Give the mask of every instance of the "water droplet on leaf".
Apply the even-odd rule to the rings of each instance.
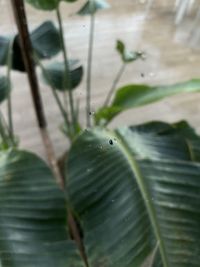
[[[111,145],[113,145],[113,140],[111,138],[109,141],[110,146]]]

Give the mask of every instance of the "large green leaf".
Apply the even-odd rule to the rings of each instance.
[[[111,106],[102,108],[95,114],[96,122],[98,123],[102,120],[107,123],[113,119],[117,115],[121,112],[128,109],[134,108],[155,102],[167,97],[180,93],[189,92],[200,92],[200,80],[194,79],[188,81],[165,86],[158,86],[138,85],[134,84],[132,85],[128,85],[117,90],[116,94]]]
[[[104,0],[88,0],[84,5],[79,11],[78,14],[83,16],[88,15],[95,14],[97,11],[109,8],[111,6]]]
[[[0,76],[0,103],[4,101],[8,96],[10,92],[10,84],[8,78],[4,76]]]
[[[44,162],[34,155],[23,151],[11,150],[0,154],[0,262],[2,267],[33,267],[37,266],[44,267],[70,267],[75,266],[80,267],[84,266],[81,262],[79,254],[75,245],[69,238],[66,222],[66,205],[63,194],[55,182],[51,172]]]
[[[65,66],[64,62],[54,62],[47,66],[46,66],[45,70],[42,74],[45,82],[49,85],[60,91],[68,90],[71,89],[75,89],[80,83],[82,79],[83,75],[83,67],[78,64],[77,65],[77,60],[72,60],[69,62],[70,72],[70,77],[67,77],[67,75],[65,71]]]
[[[6,37],[0,36],[0,65],[5,65],[7,61],[7,58],[9,49],[10,39]]]
[[[61,49],[61,45],[59,32],[52,22],[50,21],[46,21],[33,31],[30,35],[33,47],[39,58],[50,58],[54,56],[59,53]]]
[[[67,2],[71,3],[76,1],[78,0],[26,0],[26,2],[34,6],[35,8],[45,10],[50,10],[48,11],[56,9],[61,1]]]
[[[113,131],[98,129],[86,131],[79,137],[72,147],[66,167],[67,171],[67,189],[69,193],[71,204],[76,213],[83,231],[85,245],[90,267],[100,266],[109,267],[139,267],[157,244],[158,248],[156,259],[154,266],[171,267],[194,267],[199,266],[200,258],[200,214],[199,210],[200,200],[200,164],[193,161],[184,136],[180,134],[180,131],[170,132],[160,134],[160,129],[164,126],[158,123],[143,127],[124,128]]]
[[[131,127],[133,131],[138,133],[139,137],[144,135],[144,133],[148,136],[146,141],[143,137],[145,143],[143,143],[143,147],[148,147],[148,140],[150,135],[155,135],[160,138],[170,138],[171,140],[171,137],[175,138],[178,145],[182,144],[182,148],[183,150],[185,146],[184,143],[186,143],[187,149],[190,153],[190,157],[195,161],[200,161],[200,138],[191,126],[185,121],[181,121],[177,123],[172,124],[168,124],[168,123],[153,121],[155,122],[151,122],[137,126]],[[176,158],[176,151],[174,151],[174,155]],[[183,140],[184,138],[184,142],[183,144]],[[162,147],[161,143],[160,146]],[[181,136],[182,138],[179,137]]]

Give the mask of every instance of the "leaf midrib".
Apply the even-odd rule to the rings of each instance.
[[[134,158],[134,157],[126,143],[124,142],[123,138],[120,134],[115,132],[114,134],[114,138],[120,139],[119,140],[118,144],[119,148],[128,161],[129,165],[132,170],[134,174],[139,188],[146,206],[150,219],[155,235],[157,239],[159,249],[164,267],[170,267],[167,255],[165,248],[164,242],[162,238],[161,232],[158,220],[157,219],[155,208],[150,194],[146,185],[145,179],[142,174],[137,162]]]

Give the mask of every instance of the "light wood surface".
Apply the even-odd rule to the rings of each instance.
[[[195,10],[189,14],[181,25],[175,28],[174,0],[154,0],[149,11],[146,1],[124,0],[109,0],[113,8],[99,13],[96,22],[95,44],[92,83],[93,97],[92,104],[94,113],[104,100],[107,92],[120,66],[120,60],[115,50],[115,41],[119,38],[125,41],[130,49],[135,49],[145,51],[147,60],[138,62],[129,65],[119,85],[131,83],[168,84],[189,79],[200,76],[200,54],[198,46],[191,47],[188,38],[191,32],[191,26],[194,20]],[[170,98],[155,104],[125,112],[112,122],[111,127],[127,124],[136,124],[153,120],[161,120],[172,122],[183,119],[188,120],[200,133],[200,94],[186,94]],[[20,73],[13,72],[13,104],[15,127],[17,133],[21,141],[21,147],[31,150],[44,157],[44,151],[36,124],[26,76]],[[65,36],[70,57],[80,59],[86,68],[89,23],[89,19],[73,15],[84,2],[80,0],[77,4],[67,4],[63,3],[61,8],[65,27]],[[41,89],[50,131],[57,155],[61,155],[69,144],[58,128],[62,120],[49,88],[41,84]],[[12,34],[16,32],[8,0],[0,0],[1,15],[0,20],[0,34]],[[34,28],[43,21],[49,19],[55,20],[55,12],[41,12],[27,6],[28,15],[30,28]],[[80,99],[81,107],[80,117],[83,123],[85,122],[85,78],[76,92],[76,96]]]

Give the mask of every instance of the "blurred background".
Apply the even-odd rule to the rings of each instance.
[[[96,21],[95,41],[92,86],[92,114],[102,104],[115,76],[121,64],[120,59],[115,49],[117,39],[123,40],[131,50],[145,51],[145,58],[129,65],[120,82],[119,86],[131,83],[156,84],[169,84],[194,78],[200,78],[200,0],[123,0],[107,0],[112,5],[110,9],[98,13]],[[111,127],[127,124],[131,125],[153,120],[161,120],[169,122],[175,122],[185,118],[200,134],[200,94],[182,94],[151,105],[125,112],[111,123]],[[14,89],[13,96],[14,126],[16,132],[20,139],[21,147],[25,148],[44,156],[44,152],[35,118],[26,75],[18,72],[12,72],[13,85]],[[61,11],[64,20],[65,34],[69,57],[79,59],[86,69],[89,27],[89,18],[77,16],[76,13],[85,1],[78,0],[78,3],[70,4],[62,3]],[[40,81],[40,86],[45,107],[45,112],[48,119],[49,131],[58,156],[62,154],[66,148],[67,140],[58,128],[63,122],[50,89]],[[16,33],[16,29],[9,0],[0,0],[1,15],[0,20],[0,35],[8,35]],[[45,20],[55,20],[55,13],[40,11],[26,5],[30,30],[34,29]],[[83,81],[76,91],[77,96],[80,101],[80,115],[83,123],[85,119],[85,76]],[[5,71],[1,67],[0,72]]]

